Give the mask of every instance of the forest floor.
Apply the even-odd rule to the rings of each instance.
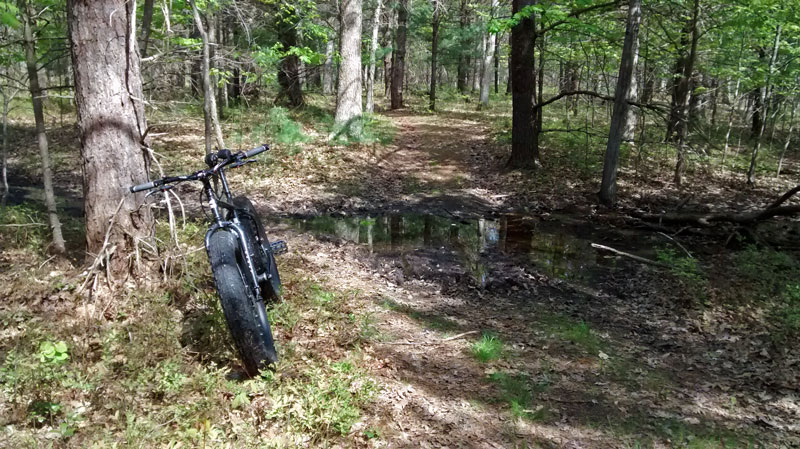
[[[797,221],[762,226],[759,247],[728,236],[732,229],[697,232],[677,227],[673,236],[642,228],[625,212],[670,210],[689,196],[686,210],[739,210],[766,205],[791,183],[786,179],[745,191],[737,178],[701,168],[691,172],[685,188],[671,187],[663,161],[647,157],[637,170],[622,170],[621,206],[613,212],[595,207],[596,176],[552,146],[544,155],[545,167],[535,174],[505,170],[508,146],[498,143],[498,124],[505,120],[503,105],[478,113],[451,103],[436,115],[412,108],[381,114],[377,141],[349,145],[279,144],[268,165],[251,164],[232,175],[231,184],[244,187],[268,221],[271,235],[288,241],[290,252],[279,261],[285,288],[282,301],[271,306],[271,318],[282,359],[276,370],[252,380],[242,379],[202,258],[200,221],[193,219],[181,230],[167,266],[166,281],[144,289],[124,288],[120,297],[89,301],[75,292],[82,281],[79,264],[48,260],[37,227],[15,227],[3,234],[0,341],[2,404],[0,445],[104,446],[115,442],[134,446],[285,447],[541,447],[545,448],[724,447],[797,447],[800,443],[800,270],[797,258]],[[188,157],[202,147],[199,120],[162,115],[150,120],[166,166],[193,166]],[[59,154],[64,205],[79,196],[71,174],[80,171],[73,156]],[[603,244],[662,262],[673,268],[649,266],[597,252],[590,243]],[[11,160],[21,182],[35,175],[22,149],[35,144],[28,130]],[[226,134],[247,136],[235,146],[256,145],[258,131],[238,122],[227,125]],[[35,210],[14,206],[15,224],[38,220]],[[78,146],[68,126],[59,135],[67,149]],[[80,226],[67,219],[75,247],[79,247]],[[192,217],[194,189],[180,190]],[[162,224],[158,235],[170,240]]]

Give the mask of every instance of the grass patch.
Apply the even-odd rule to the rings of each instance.
[[[488,375],[488,380],[497,386],[500,391],[499,400],[507,404],[514,416],[536,421],[546,419],[547,415],[547,408],[543,406],[535,407],[534,400],[535,394],[545,391],[549,388],[550,384],[549,378],[544,376],[536,382],[525,374],[513,374],[501,372],[496,372]]]
[[[505,351],[503,342],[495,335],[484,333],[481,338],[472,344],[470,349],[473,356],[482,363],[484,363],[501,358],[504,354]]]
[[[554,314],[547,314],[542,317],[542,323],[546,330],[554,335],[579,347],[590,354],[597,355],[605,346],[603,341],[591,328],[589,324],[584,321],[577,321],[565,316]]]

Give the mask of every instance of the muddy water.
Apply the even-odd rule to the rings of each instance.
[[[389,256],[424,250],[438,250],[457,253],[464,268],[472,274],[477,285],[484,286],[493,270],[506,269],[509,264],[534,266],[539,273],[581,284],[587,284],[621,265],[616,259],[606,257],[590,246],[592,242],[618,243],[624,247],[627,239],[624,235],[610,235],[589,227],[584,223],[570,221],[567,217],[543,219],[513,215],[470,220],[418,214],[388,214],[375,216],[345,217],[325,216],[283,219],[279,222],[300,231],[326,236],[333,236],[365,246],[372,252]]]

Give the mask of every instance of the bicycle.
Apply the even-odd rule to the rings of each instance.
[[[243,196],[233,197],[224,171],[257,161],[251,158],[269,149],[268,145],[263,145],[247,151],[234,153],[226,149],[205,155],[205,163],[209,168],[186,175],[166,177],[128,188],[133,193],[150,190],[147,196],[173,188],[179,183],[187,181],[201,181],[213,220],[205,236],[205,244],[214,280],[228,327],[245,369],[248,375],[256,375],[259,371],[276,362],[278,358],[265,306],[266,302],[279,299],[281,283],[274,255],[287,252],[287,244],[282,241],[270,243],[263,226],[250,200]],[[214,187],[220,183],[222,188],[222,197]]]

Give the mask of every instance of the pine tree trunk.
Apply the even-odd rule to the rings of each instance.
[[[688,137],[688,124],[687,115],[691,91],[690,84],[697,53],[697,46],[700,34],[698,28],[699,6],[699,0],[695,0],[691,20],[686,29],[691,36],[688,52],[683,62],[675,66],[683,70],[674,91],[671,114],[671,127],[668,127],[667,140],[671,137],[669,133],[674,132],[677,138],[677,157],[674,175],[674,182],[677,186],[682,184],[682,177],[685,166],[686,141]]]
[[[391,103],[391,109],[399,109],[403,107],[403,95],[405,76],[405,62],[408,14],[407,6],[409,0],[398,0],[397,21],[396,46],[393,59],[392,68]]]
[[[436,111],[437,67],[438,46],[439,36],[439,32],[441,12],[441,6],[437,0],[433,0],[434,13],[433,11],[432,29],[431,65],[430,78],[429,107],[431,111]]]
[[[534,132],[533,127],[534,121],[533,110],[534,90],[535,22],[533,16],[523,19],[511,29],[511,55],[510,59],[512,86],[512,150],[508,165],[513,168],[535,168],[538,160],[538,143],[534,142]],[[512,0],[512,13],[518,12],[524,8],[534,4],[536,0]]]
[[[614,107],[605,156],[602,181],[599,193],[600,202],[610,207],[616,202],[616,182],[621,142],[626,130],[626,123],[629,119],[628,112],[629,106],[628,102],[630,97],[638,54],[637,50],[638,44],[638,34],[641,21],[641,0],[630,0],[629,5],[628,17],[618,79],[615,94]]]
[[[377,0],[375,12],[373,20],[369,60],[369,64],[367,72],[366,83],[366,112],[370,113],[374,112],[374,90],[376,67],[376,54],[378,47],[378,39],[380,24],[380,19],[382,4],[382,0]]]
[[[87,244],[89,253],[95,255],[105,252],[108,256],[108,272],[117,280],[131,271],[135,259],[131,256],[146,242],[152,244],[154,221],[149,208],[143,206],[144,194],[129,194],[129,186],[147,181],[147,154],[142,148],[146,128],[138,54],[135,36],[135,3],[122,0],[108,0],[100,3],[89,0],[68,0],[67,5],[70,41],[75,81],[75,95],[81,142]]]
[[[213,141],[216,140],[216,144],[218,148],[225,148],[224,141],[218,117],[214,86],[212,82],[210,71],[211,71],[211,40],[209,35],[206,31],[198,9],[194,0],[190,0],[193,12],[195,24],[203,42],[201,75],[204,100],[205,152],[210,153],[213,149]]]
[[[300,61],[296,55],[286,55],[280,60],[277,77],[280,90],[275,102],[293,108],[301,107],[305,104],[302,89],[302,83],[300,73]],[[275,17],[275,25],[278,32],[278,40],[282,47],[283,51],[288,51],[293,47],[297,47],[297,28],[299,21],[298,12],[295,7],[284,3],[279,6],[279,11]]]
[[[40,155],[46,208],[53,239],[53,251],[58,254],[65,254],[65,245],[60,222],[57,212],[52,177],[51,163],[45,127],[41,88],[39,84],[39,78],[36,55],[36,44],[33,34],[33,27],[35,23],[33,8],[31,2],[27,1],[25,5],[25,14],[23,19],[25,50],[25,55],[29,81],[29,88],[32,100],[37,138]]]
[[[341,60],[339,68],[337,91],[337,103],[335,115],[335,124],[347,128],[345,133],[355,136],[361,136],[361,119],[362,111],[361,94],[362,90],[361,79],[361,42],[362,20],[362,0],[340,0],[340,52]]]

